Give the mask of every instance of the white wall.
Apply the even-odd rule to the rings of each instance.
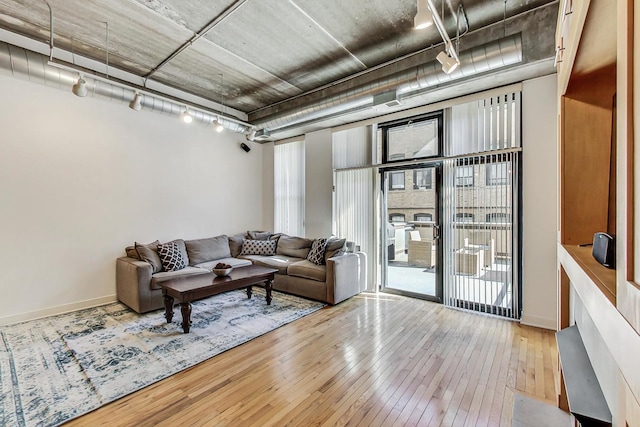
[[[0,292],[6,300],[0,308],[0,323],[7,323],[115,300],[115,258],[124,254],[124,247],[135,242],[166,241],[176,238],[198,238],[259,228],[262,222],[262,147],[256,143],[249,154],[238,148],[245,136],[229,132],[218,134],[198,123],[187,125],[174,118],[144,111],[134,112],[125,105],[92,98],[78,98],[68,92],[0,75],[0,235],[4,241],[0,248]]]
[[[522,106],[523,166],[523,306],[522,324],[530,325],[555,330],[557,326],[557,272],[557,194],[558,180],[556,168],[557,161],[557,77],[556,74],[523,82]]]
[[[305,234],[310,238],[327,237],[331,235],[332,231],[333,176],[332,155],[332,135],[331,128],[306,134],[305,139]]]

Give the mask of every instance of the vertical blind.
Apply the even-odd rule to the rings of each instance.
[[[371,168],[355,169],[347,169],[371,164],[372,154],[372,131],[370,127],[361,127],[333,133],[333,165],[335,172],[334,182],[335,186],[334,199],[334,234],[343,237],[357,245],[361,251],[367,253],[367,284],[368,290],[374,290],[377,252],[377,241],[376,224],[377,220],[376,197],[376,170]]]
[[[445,304],[519,319],[520,313],[517,279],[519,275],[518,224],[518,172],[521,141],[520,114],[520,92],[515,92],[452,107],[449,112],[449,137],[445,146],[445,155],[459,157],[443,161],[443,188],[444,298]]]
[[[304,222],[305,212],[305,150],[304,141],[298,141],[274,146],[274,231],[297,236],[305,236]]]

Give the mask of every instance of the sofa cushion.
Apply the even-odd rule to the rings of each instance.
[[[276,254],[281,255],[305,259],[307,256],[311,247],[313,240],[299,237],[284,235],[282,235],[278,240]]]
[[[195,267],[188,266],[178,271],[167,271],[154,274],[151,278],[151,282],[150,283],[151,289],[161,289],[160,284],[165,281],[174,278],[184,276],[203,274],[211,273],[206,269]]]
[[[216,237],[184,241],[189,260],[189,264],[191,266],[218,259],[231,257],[228,237],[225,235],[216,236]]]
[[[268,231],[247,231],[247,237],[251,240],[267,240],[271,237],[272,233]]]
[[[277,241],[273,240],[258,240],[244,239],[241,254],[239,255],[275,255]]]
[[[231,257],[236,257],[241,254],[243,241],[245,237],[245,233],[236,234],[228,237],[229,244]]]
[[[196,265],[196,267],[203,268],[212,271],[216,264],[220,263],[224,263],[229,265],[232,267],[236,268],[253,265],[251,261],[246,259],[242,259],[230,257],[229,258],[225,258],[209,261],[202,263]]]
[[[258,265],[270,268],[274,268],[278,270],[278,274],[287,274],[287,270],[289,266],[302,260],[300,258],[294,257],[290,257],[279,255],[270,256],[248,255],[247,257],[243,256],[243,258],[251,260],[254,265]]]
[[[302,260],[292,264],[288,268],[287,273],[289,276],[300,277],[317,281],[322,282],[326,281],[326,265],[318,265],[310,261],[306,260]]]
[[[158,254],[161,260],[163,269],[166,271],[175,271],[183,269],[188,265],[188,258],[184,241],[180,239],[179,239],[158,245]]]
[[[311,248],[307,256],[307,260],[313,263],[318,265],[322,265],[325,263],[324,259],[325,251],[327,244],[327,238],[318,238],[313,241]]]
[[[161,260],[157,251],[157,247],[160,242],[157,239],[156,241],[148,244],[142,244],[135,242],[134,246],[140,260],[148,262],[152,267],[152,273],[155,273],[163,271],[163,268]]]
[[[346,238],[340,239],[336,237],[332,237],[328,240],[325,252],[325,264],[327,259],[337,256],[343,255],[346,251]]]

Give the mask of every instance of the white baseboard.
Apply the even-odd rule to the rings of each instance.
[[[65,313],[112,303],[117,301],[116,294],[88,300],[86,300],[57,306],[39,310],[13,315],[2,317],[0,317],[0,326],[8,325],[12,324],[41,318]]]
[[[527,315],[527,313],[523,311],[522,316],[520,323],[524,325],[537,327],[545,329],[553,330],[555,331],[557,327],[557,319],[539,316],[531,315]]]

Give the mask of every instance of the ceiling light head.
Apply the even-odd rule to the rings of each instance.
[[[129,108],[130,108],[136,111],[140,111],[142,108],[142,95],[137,92],[136,91],[134,99],[129,103]]]
[[[219,118],[215,118],[212,122],[212,126],[213,125],[215,130],[219,133],[223,131],[224,129],[224,127],[221,122]]]
[[[185,108],[180,115],[180,119],[184,122],[187,123],[191,123],[193,120],[193,118],[189,112],[188,109]]]
[[[72,91],[76,96],[81,97],[86,97],[88,93],[87,90],[86,86],[86,82],[81,75],[80,77],[79,75],[78,81],[73,85],[72,90]]]
[[[417,0],[417,12],[414,18],[414,29],[423,29],[433,25],[433,17],[428,7],[426,0]]]
[[[444,51],[438,54],[436,58],[441,64],[443,70],[446,74],[450,74],[458,67],[459,63],[458,61],[451,57]]]

